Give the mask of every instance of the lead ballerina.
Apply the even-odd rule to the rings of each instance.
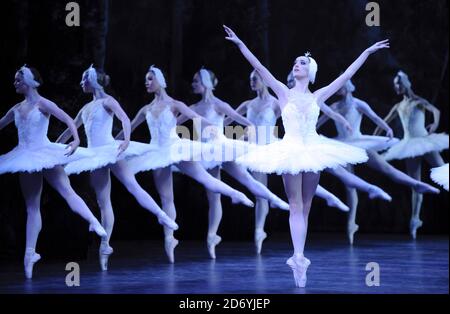
[[[244,56],[255,69],[260,73],[264,80],[275,93],[279,101],[285,133],[283,139],[265,146],[259,146],[247,154],[238,158],[237,162],[252,170],[267,173],[276,173],[282,175],[290,207],[290,216],[289,221],[294,253],[287,261],[288,266],[292,269],[295,281],[296,287],[305,287],[307,279],[306,273],[311,261],[304,256],[304,249],[307,232],[308,218],[313,197],[320,178],[320,173],[323,169],[365,162],[368,158],[364,150],[359,148],[329,139],[317,134],[316,126],[320,110],[332,117],[336,117],[324,103],[329,98],[353,76],[371,54],[383,48],[389,48],[388,40],[378,42],[365,50],[347,69],[344,73],[326,87],[319,89],[313,93],[309,89],[309,84],[314,82],[317,70],[317,62],[307,54],[296,58],[293,68],[294,75],[296,82],[295,87],[291,89],[276,79],[260,62],[230,28],[223,26],[227,35],[226,39],[236,44]],[[351,130],[347,122],[346,127]]]

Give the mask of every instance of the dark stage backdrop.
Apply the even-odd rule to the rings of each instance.
[[[1,115],[22,98],[15,94],[12,83],[15,71],[25,63],[39,69],[44,79],[41,94],[53,100],[74,117],[90,96],[82,94],[79,84],[82,72],[92,63],[103,68],[112,77],[111,92],[120,102],[131,118],[152,98],[144,90],[144,77],[149,65],[155,64],[166,72],[170,95],[191,104],[199,99],[189,91],[192,75],[202,66],[212,69],[220,81],[215,94],[236,108],[242,101],[254,96],[249,89],[248,79],[251,68],[233,45],[225,40],[221,24],[230,25],[279,79],[284,80],[297,56],[309,50],[320,66],[314,89],[328,83],[342,71],[369,45],[384,38],[390,38],[391,49],[372,56],[354,78],[356,96],[366,101],[383,117],[399,99],[392,89],[392,79],[400,68],[409,74],[415,91],[435,104],[442,112],[439,131],[448,132],[448,1],[415,0],[378,1],[381,11],[381,27],[366,27],[366,1],[356,0],[326,1],[236,0],[226,1],[188,0],[114,0],[108,1],[78,0],[81,10],[81,27],[67,27],[65,23],[67,1],[2,1],[1,72],[2,90],[0,104]],[[95,237],[87,233],[87,224],[71,211],[55,192],[45,185],[42,200],[43,231],[37,248],[46,255],[82,255]],[[393,202],[371,201],[361,193],[357,220],[361,232],[394,233],[407,233],[411,209],[409,189],[393,182],[363,165],[356,168],[357,174],[382,187],[392,195]],[[17,175],[1,175],[0,180],[0,251],[2,258],[21,255],[24,244],[26,214]],[[178,213],[177,221],[181,227],[177,234],[180,239],[200,240],[207,236],[207,203],[204,189],[191,179],[175,173],[174,178],[175,200]],[[113,240],[161,239],[162,231],[154,216],[149,214],[113,179],[113,204],[116,217],[116,225]],[[227,198],[223,198],[224,216],[219,232],[226,240],[252,240],[255,210],[239,206],[232,206]],[[424,224],[419,234],[448,234],[448,192],[435,196],[425,195],[422,214]],[[310,217],[310,231],[339,231],[345,236],[346,214],[325,206],[324,200],[315,199]],[[87,174],[71,178],[73,185],[99,218],[100,216]],[[267,231],[272,234],[288,232],[288,213],[272,209],[267,220]],[[16,129],[11,125],[0,132],[0,153],[6,153],[17,144]],[[345,201],[345,192],[341,182],[324,173],[320,183]],[[137,176],[145,189],[159,202],[151,173]],[[271,176],[270,189],[285,198],[280,176]],[[54,141],[63,129],[63,125],[52,118],[49,136]],[[133,135],[134,140],[149,141],[148,130],[143,125]],[[321,131],[330,136],[335,134],[334,126],[330,123]],[[375,126],[366,120],[362,130],[370,134]],[[246,190],[224,173],[225,182]],[[423,180],[429,182],[429,166],[423,166]],[[397,121],[395,128],[398,138],[402,135]],[[404,162],[395,162],[395,166],[405,170]],[[120,129],[117,122],[115,132]]]

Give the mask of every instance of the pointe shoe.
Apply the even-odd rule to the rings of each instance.
[[[387,193],[380,188],[373,186],[369,191],[369,193],[368,194],[370,199],[380,198],[381,199],[390,202],[392,201],[392,197]]]
[[[275,207],[284,210],[289,211],[289,204],[287,203],[281,199],[276,196],[269,200],[271,207]]]
[[[423,182],[419,182],[414,186],[414,190],[418,193],[422,193],[420,194],[426,193],[440,194],[440,190],[430,185]]]
[[[207,240],[207,245],[209,254],[212,259],[216,259],[215,248],[221,241],[221,237],[216,234],[212,235],[208,235]]]
[[[107,234],[105,230],[102,226],[98,221],[94,221],[96,222],[92,222],[89,226],[89,231],[91,232],[95,232],[98,236],[102,238],[107,237]]]
[[[165,238],[165,251],[170,263],[174,263],[174,250],[177,245],[178,245],[179,241],[172,236]]]
[[[24,259],[24,264],[25,276],[27,279],[31,279],[33,275],[33,268],[35,263],[41,259],[41,258],[40,254],[36,253],[34,249],[31,250],[27,249]]]
[[[161,212],[158,216],[158,221],[160,224],[173,230],[177,230],[179,228],[175,221],[169,217],[166,213],[161,211]]]
[[[342,211],[347,212],[350,210],[348,206],[341,201],[341,200],[336,197],[333,196],[331,199],[327,199],[327,204],[328,206],[337,208]]]
[[[263,231],[256,231],[255,234],[255,242],[256,252],[258,255],[261,254],[262,246],[263,241],[267,238],[267,234]]]
[[[244,194],[240,192],[236,191],[232,197],[231,198],[233,204],[241,203],[244,205],[248,207],[254,207],[254,203]]]
[[[306,258],[302,255],[298,254],[291,257],[287,260],[286,264],[292,269],[296,286],[297,287],[304,287],[306,286],[307,278],[306,273],[308,268],[311,263],[309,259]]]
[[[416,238],[417,230],[418,229],[423,225],[423,223],[420,219],[416,218],[412,218],[410,222],[410,233],[412,237],[415,241]]]
[[[347,233],[350,244],[353,245],[354,239],[354,234],[359,230],[359,226],[356,224],[352,223],[348,225]]]
[[[103,244],[103,242],[100,246],[99,251],[99,260],[100,266],[102,271],[107,271],[108,269],[108,263],[110,255],[112,255],[113,251],[113,248],[108,245],[110,244]]]

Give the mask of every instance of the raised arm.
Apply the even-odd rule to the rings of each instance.
[[[384,118],[384,122],[387,124],[389,124],[393,119],[397,117],[398,113],[397,111],[398,105],[397,103],[390,111],[386,117]],[[381,134],[381,130],[383,129],[378,126],[374,131],[373,135],[377,135]]]
[[[53,102],[44,98],[43,97],[39,104],[40,110],[45,113],[55,116],[57,119],[66,124],[74,140],[68,144],[69,150],[66,154],[66,156],[69,156],[75,152],[80,143],[79,136],[77,131],[77,127],[71,117],[61,109]]]
[[[229,27],[223,25],[224,29],[228,36],[224,38],[236,44],[245,58],[246,58],[253,67],[261,76],[264,81],[274,92],[279,100],[284,103],[287,101],[288,93],[288,88],[284,84],[279,81],[270,73],[266,67],[262,65],[260,61],[254,55]]]
[[[128,146],[130,141],[131,131],[131,124],[129,118],[120,105],[113,97],[108,97],[108,98],[104,103],[105,108],[114,113],[121,122],[123,131],[124,133],[124,140],[120,145],[118,149],[118,155],[119,155],[124,151],[126,150]]]
[[[0,120],[0,130],[1,130],[8,125],[8,124],[13,122],[14,120],[14,110],[17,106],[18,105],[14,105]]]
[[[234,110],[240,115],[244,115],[247,109],[247,104],[248,106],[249,101],[245,101]],[[230,124],[230,123],[234,121],[232,118],[228,116],[224,120],[224,126],[226,126]]]
[[[146,117],[146,113],[149,108],[149,107],[151,104],[142,107],[131,122],[130,129],[130,136],[131,138],[131,133],[141,124],[145,121]],[[124,131],[123,129],[116,135],[115,139],[122,140],[124,139]]]
[[[389,43],[387,39],[382,41],[378,42],[368,48],[349,66],[344,73],[327,86],[320,89],[314,92],[319,104],[325,101],[339,90],[356,72],[364,63],[371,54],[381,49],[385,48],[389,48]]]
[[[358,110],[364,114],[377,125],[378,128],[385,130],[388,137],[392,138],[393,136],[393,131],[385,121],[373,111],[371,107],[365,102],[360,100],[356,100],[355,99]]]
[[[351,133],[353,133],[353,129],[349,123],[343,116],[332,109],[327,105],[322,102],[318,104],[323,113],[333,120],[340,124],[341,124]]]
[[[325,114],[324,114],[319,117],[316,127],[316,129],[318,129],[330,119],[330,116]],[[334,103],[330,106],[329,107],[330,109],[336,112],[336,103]]]

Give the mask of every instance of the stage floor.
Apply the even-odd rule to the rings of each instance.
[[[192,241],[181,241],[176,251],[176,264],[169,264],[166,260],[162,241],[120,242],[112,242],[115,252],[110,261],[110,271],[101,272],[97,263],[96,248],[92,246],[87,260],[76,261],[80,266],[80,287],[68,287],[65,282],[66,276],[69,272],[65,270],[66,263],[72,261],[49,261],[44,258],[36,265],[33,280],[26,280],[23,275],[21,262],[2,262],[0,273],[0,293],[81,293],[94,294],[98,293],[153,294],[203,294],[216,293],[243,294],[352,293],[408,293],[449,293],[448,253],[449,243],[447,236],[433,236],[419,235],[415,242],[406,235],[370,235],[358,234],[353,248],[347,244],[344,234],[311,234],[308,239],[305,254],[312,262],[308,272],[308,284],[306,288],[295,288],[291,270],[284,262],[293,253],[288,236],[276,238],[270,237],[266,240],[261,256],[255,255],[253,242],[227,242],[226,239],[216,248],[217,260],[209,259],[205,243]],[[366,277],[371,270],[366,270],[366,265],[371,262],[378,262],[380,273],[380,286],[366,286]]]

